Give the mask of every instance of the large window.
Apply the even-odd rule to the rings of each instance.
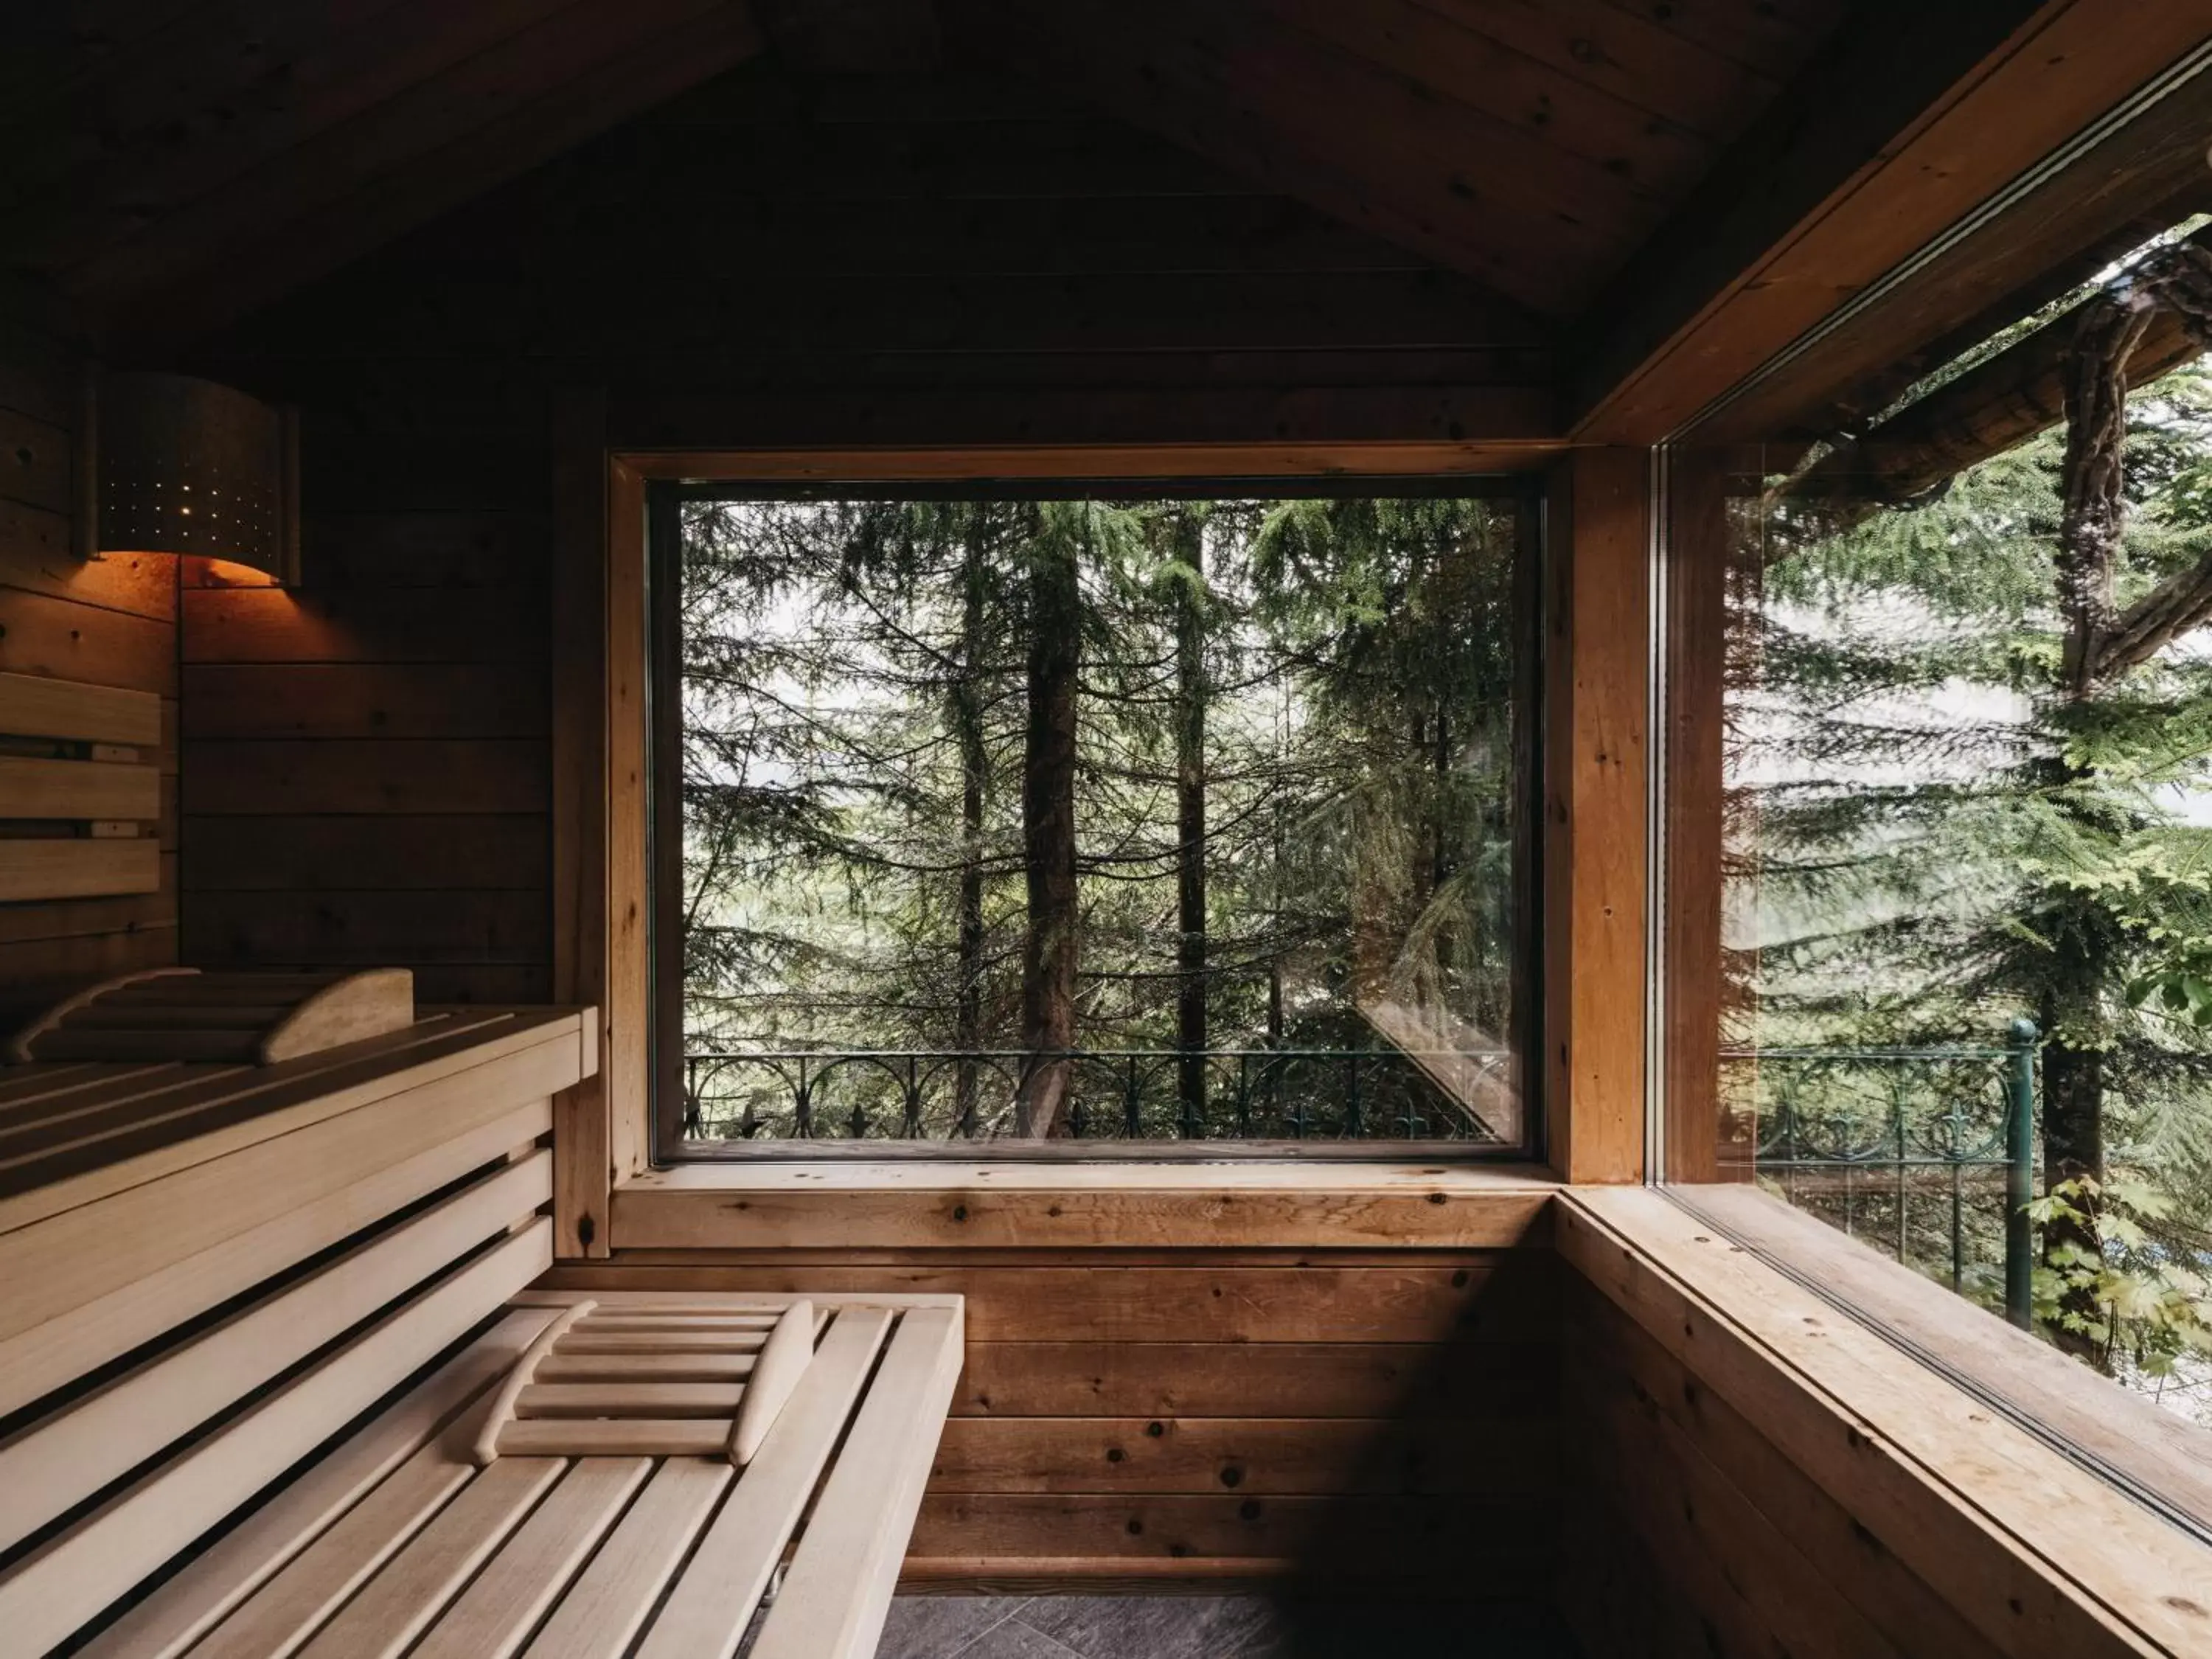
[[[986,495],[738,498],[672,491],[655,505],[659,629],[656,950],[663,1148],[692,1153],[843,1144],[1025,1152],[1221,1145],[1521,1153],[1526,1135],[1516,1035],[1526,1015],[1532,513],[1516,495],[1398,494],[1157,499]]]
[[[2154,378],[2142,374],[2160,271],[2179,256],[2164,246],[1923,382],[1860,443],[1689,459],[1729,478],[1720,805],[1717,1174],[1747,1177],[2177,1412],[2212,1425],[2212,376],[2185,346]],[[2106,371],[2132,360],[2139,385]]]

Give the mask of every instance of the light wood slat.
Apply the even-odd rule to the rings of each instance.
[[[236,1026],[197,1030],[150,1029],[62,1030],[49,1033],[38,1039],[37,1052],[45,1059],[173,1060],[202,1063],[244,1062],[251,1060],[261,1033],[257,1027]]]
[[[959,1310],[921,1310],[904,1314],[798,1547],[779,1595],[751,1649],[752,1659],[866,1659],[874,1653],[929,1474],[932,1458],[963,1361],[963,1317]]]
[[[191,1652],[194,1659],[279,1659],[295,1652],[465,1487],[475,1468],[449,1436],[422,1449],[335,1522]]]
[[[541,1364],[536,1376],[539,1385],[645,1382],[662,1384],[741,1382],[750,1376],[755,1362],[753,1354],[692,1353],[689,1354],[652,1354],[552,1355]]]
[[[730,1461],[739,1468],[748,1466],[794,1391],[799,1388],[814,1355],[815,1309],[803,1298],[787,1310],[764,1343],[730,1427],[727,1446]]]
[[[550,1103],[542,1100],[522,1105],[326,1194],[310,1199],[256,1227],[178,1260],[132,1259],[131,1277],[76,1306],[63,1306],[44,1322],[0,1341],[0,1411],[14,1410],[173,1328],[179,1320],[220,1304],[286,1267],[341,1241],[362,1226],[495,1159],[550,1128]],[[11,1286],[10,1300],[29,1299]],[[42,1264],[23,1271],[56,1271]]]
[[[50,900],[156,892],[161,885],[161,848],[157,841],[76,838],[38,839],[0,838],[0,901]]]
[[[21,1100],[42,1097],[64,1087],[82,1086],[82,1082],[89,1079],[95,1068],[85,1063],[73,1063],[50,1066],[0,1068],[0,1112]],[[105,1068],[102,1075],[116,1076],[118,1068]],[[138,1068],[119,1068],[126,1071]]]
[[[517,1398],[532,1378],[536,1370],[563,1335],[593,1305],[589,1301],[574,1305],[554,1318],[516,1364],[491,1401],[472,1451],[473,1461],[480,1467],[488,1466],[496,1456],[499,1431],[512,1419]]]
[[[551,1154],[542,1152],[481,1179],[431,1209],[109,1384],[59,1415],[0,1442],[0,1549],[14,1544],[252,1390],[548,1201],[551,1195]]]
[[[406,969],[375,969],[350,973],[337,981],[313,993],[293,1006],[280,1024],[261,1038],[255,1059],[262,1065],[276,1064],[355,1042],[404,1030],[415,1023],[414,975]]]
[[[769,1340],[769,1330],[757,1328],[714,1330],[633,1331],[601,1334],[581,1328],[571,1333],[562,1346],[563,1353],[574,1355],[695,1352],[757,1353]]]
[[[0,673],[0,734],[157,747],[161,742],[161,697],[155,693],[15,673]]]
[[[744,1389],[742,1384],[714,1382],[629,1382],[555,1383],[538,1382],[522,1390],[516,1402],[516,1415],[524,1419],[617,1417],[659,1418],[715,1417],[728,1421],[738,1406]]]
[[[179,1070],[171,1064],[106,1065],[84,1061],[9,1066],[0,1070],[0,1131],[12,1133],[17,1124],[36,1121],[47,1114],[87,1109],[119,1099],[129,1100]]]
[[[586,1316],[585,1329],[593,1334],[627,1332],[724,1331],[766,1333],[775,1328],[780,1316],[763,1313],[723,1316],[679,1314],[662,1316],[627,1311],[594,1311]]]
[[[510,1419],[501,1429],[496,1442],[500,1461],[518,1456],[695,1456],[726,1455],[730,1431],[726,1422],[690,1419],[538,1419],[524,1420]]]
[[[517,1650],[564,1589],[653,1467],[648,1460],[593,1459],[574,1465],[551,1493],[416,1648],[410,1659],[505,1659]]]
[[[156,766],[0,756],[0,797],[10,817],[66,820],[113,819],[150,821],[160,817],[160,773]]]
[[[226,1000],[210,1003],[124,1001],[116,998],[106,998],[68,1017],[64,1024],[70,1031],[104,1030],[262,1029],[283,1017],[295,1005],[285,1001]]]
[[[527,1651],[528,1659],[622,1659],[736,1473],[724,1458],[674,1459],[665,1462],[562,1601]]]
[[[63,1019],[101,998],[140,983],[188,977],[194,970],[169,965],[137,968],[103,977],[80,988],[42,1010],[27,1024],[9,1033],[4,1044],[0,1044],[0,1058],[12,1064],[28,1065],[33,1060],[32,1045],[39,1036],[59,1025]]]
[[[481,1068],[384,1102],[379,1110],[346,1113],[299,1133],[252,1145],[222,1158],[194,1163],[164,1178],[0,1237],[0,1271],[22,1291],[0,1310],[0,1337],[15,1333],[88,1301],[110,1288],[338,1191],[369,1172],[399,1162],[573,1082],[573,1054],[558,1041],[490,1070]]]
[[[514,1051],[501,1042],[502,1023],[495,1015],[477,1022],[425,1023],[381,1044],[344,1056],[313,1056],[285,1066],[263,1067],[243,1062],[191,1064],[149,1086],[147,1096],[104,1120],[88,1116],[71,1136],[41,1144],[34,1165],[27,1154],[14,1152],[0,1162],[0,1177],[16,1195],[0,1199],[0,1233],[106,1197],[407,1090],[379,1086],[414,1060],[447,1058],[482,1046],[484,1065]],[[435,1086],[453,1067],[431,1065],[417,1086]]]
[[[582,1058],[575,1013],[522,1016],[488,1010],[439,1023],[425,1022],[362,1054],[313,1056],[282,1066],[215,1073],[201,1094],[170,1103],[159,1128],[179,1133],[189,1113],[190,1135],[164,1139],[143,1151],[125,1138],[127,1152],[116,1156],[116,1142],[130,1132],[117,1129],[93,1166],[0,1199],[0,1235],[396,1096],[442,1088],[461,1102],[489,1085],[504,1086],[505,1073],[483,1069],[543,1046],[571,1048],[573,1065]]]
[[[794,1292],[733,1292],[720,1302],[702,1302],[697,1291],[611,1289],[588,1291],[561,1289],[532,1289],[517,1299],[531,1306],[565,1306],[589,1297],[597,1303],[596,1314],[604,1318],[631,1314],[660,1316],[679,1314],[725,1317],[739,1312],[765,1314],[770,1325],[793,1301]],[[857,1304],[868,1300],[859,1294],[840,1294],[831,1299],[831,1306],[842,1302]],[[896,1306],[900,1298],[894,1297],[870,1305]],[[809,1291],[809,1298],[821,1304],[824,1297]],[[711,1296],[724,1297],[724,1292],[710,1291]]]
[[[638,1650],[637,1659],[730,1659],[848,1421],[893,1317],[880,1310],[851,1310],[838,1314],[817,1352],[807,1387],[781,1415],[757,1455],[742,1474],[737,1500],[726,1504],[702,1540]]]
[[[0,1626],[25,1652],[42,1652],[77,1627],[467,1331],[551,1263],[550,1225],[543,1219],[420,1292],[398,1311],[40,1547],[0,1580]]]
[[[557,1459],[507,1458],[481,1472],[385,1566],[303,1650],[304,1659],[398,1659],[501,1545],[568,1467]]]
[[[519,1310],[504,1316],[495,1325],[194,1559],[87,1645],[82,1659],[177,1659],[202,1636],[352,1514],[398,1469],[483,1397],[546,1322],[542,1310]]]
[[[199,1006],[276,995],[290,1001],[335,983],[343,975],[337,970],[289,972],[279,970],[221,971],[187,969],[173,976],[146,979],[112,993],[106,999],[124,1005]]]

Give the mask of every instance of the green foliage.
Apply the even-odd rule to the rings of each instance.
[[[686,1022],[694,1048],[775,1045],[862,1049],[960,1048],[963,988],[978,992],[977,1046],[1018,1047],[1024,896],[1021,807],[1030,575],[1038,561],[1073,558],[1080,588],[1077,846],[1081,916],[1078,1045],[1097,1048],[1174,1047],[1176,1030],[1179,740],[1194,714],[1202,717],[1206,817],[1206,992],[1212,1046],[1338,1048],[1374,1041],[1356,1006],[1386,996],[1497,1042],[1512,1020],[1515,511],[1487,501],[1423,499],[1284,501],[720,501],[686,507],[683,595]],[[959,897],[965,880],[980,884],[983,938],[963,957]]]
[[[2203,635],[2184,636],[2083,698],[2062,677],[2066,626],[2056,598],[2063,431],[2052,431],[1960,474],[1938,498],[1837,529],[1831,516],[1785,499],[1752,526],[1769,556],[1741,577],[1730,653],[1729,838],[1739,899],[1730,915],[1731,1041],[1747,1045],[1988,1044],[2023,1014],[2069,1050],[2097,1056],[2103,1139],[2113,1174],[2102,1188],[2062,1180],[2038,1203],[2038,1221],[2059,1227],[2039,1291],[2045,1317],[2120,1370],[2147,1376],[2199,1349],[2203,1272],[2212,1262],[2212,654]],[[2212,546],[2212,376],[2192,366],[2137,392],[2130,402],[2125,538],[2112,585],[2120,609],[2199,562]]]
[[[2176,1200],[2160,1186],[2136,1175],[2113,1173],[2102,1183],[2086,1176],[2058,1183],[2029,1206],[2030,1218],[2042,1229],[2062,1224],[2094,1231],[2101,1247],[2094,1251],[2069,1242],[2054,1246],[2034,1274],[2037,1318],[2078,1340],[2090,1362],[2109,1373],[2119,1370],[2148,1378],[2169,1377],[2185,1358],[2212,1359],[2212,1279],[2173,1252],[2166,1225],[2175,1218]]]

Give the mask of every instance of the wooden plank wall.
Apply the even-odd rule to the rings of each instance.
[[[1557,1486],[1557,1261],[1547,1248],[1493,1251],[1153,1251],[669,1254],[557,1267],[549,1283],[572,1288],[957,1291],[967,1297],[968,1358],[906,1565],[908,1582],[951,1585],[1192,1583],[1228,1580],[1395,1581],[1420,1594],[1535,1599],[1547,1590]]]
[[[1562,1441],[1566,1449],[1559,1496],[1561,1583],[1573,1589],[1560,1602],[1590,1659],[1744,1659],[1784,1652],[1806,1659],[1851,1659],[1908,1655],[1979,1659],[1999,1651],[1945,1597],[1893,1554],[1878,1535],[1772,1443],[1752,1421],[1615,1304],[1571,1270],[1562,1270]]]
[[[201,346],[191,368],[303,408],[303,586],[296,594],[192,588],[184,595],[185,957],[216,965],[411,964],[427,996],[542,998],[551,993],[548,757],[549,409],[566,388],[604,388],[615,444],[773,445],[1472,438],[1550,430],[1552,354],[1538,325],[1475,285],[1121,125],[1009,82],[949,76],[797,83],[742,70],[501,190]]]
[[[310,410],[303,430],[302,585],[298,592],[213,586],[196,569],[183,593],[184,953],[195,965],[273,968],[395,965],[414,969],[422,1001],[542,1002],[550,996],[548,531],[544,438],[527,416],[493,432],[415,423],[397,430],[351,410]]]
[[[76,353],[48,330],[10,318],[0,329],[0,671],[155,691],[164,698],[161,833],[163,851],[160,890],[139,896],[0,904],[0,1025],[46,1000],[59,987],[123,971],[174,963],[178,949],[177,573],[173,558],[126,555],[87,562],[76,556],[80,489],[76,441],[82,398],[82,371]]]

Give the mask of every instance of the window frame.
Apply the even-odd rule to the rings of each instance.
[[[1543,1159],[1545,1114],[1540,1051],[1544,981],[1542,860],[1545,529],[1541,474],[1530,471],[1165,471],[1117,474],[1056,469],[933,472],[922,477],[854,475],[862,470],[830,467],[823,477],[664,477],[643,482],[647,758],[645,789],[647,1005],[651,1031],[647,1080],[650,1167],[816,1162],[1048,1163],[1071,1165],[1249,1160],[1253,1162],[1529,1164]],[[699,500],[1148,499],[1240,495],[1273,499],[1425,495],[1502,501],[1516,509],[1516,551],[1512,602],[1517,646],[1512,747],[1518,787],[1514,829],[1513,1023],[1508,1036],[1522,1110],[1520,1139],[1495,1147],[1441,1140],[1132,1140],[1106,1138],[1033,1141],[788,1140],[687,1145],[682,1138],[682,973],[676,933],[667,920],[680,885],[680,836],[664,833],[660,803],[681,798],[680,734],[675,720],[682,506]]]

